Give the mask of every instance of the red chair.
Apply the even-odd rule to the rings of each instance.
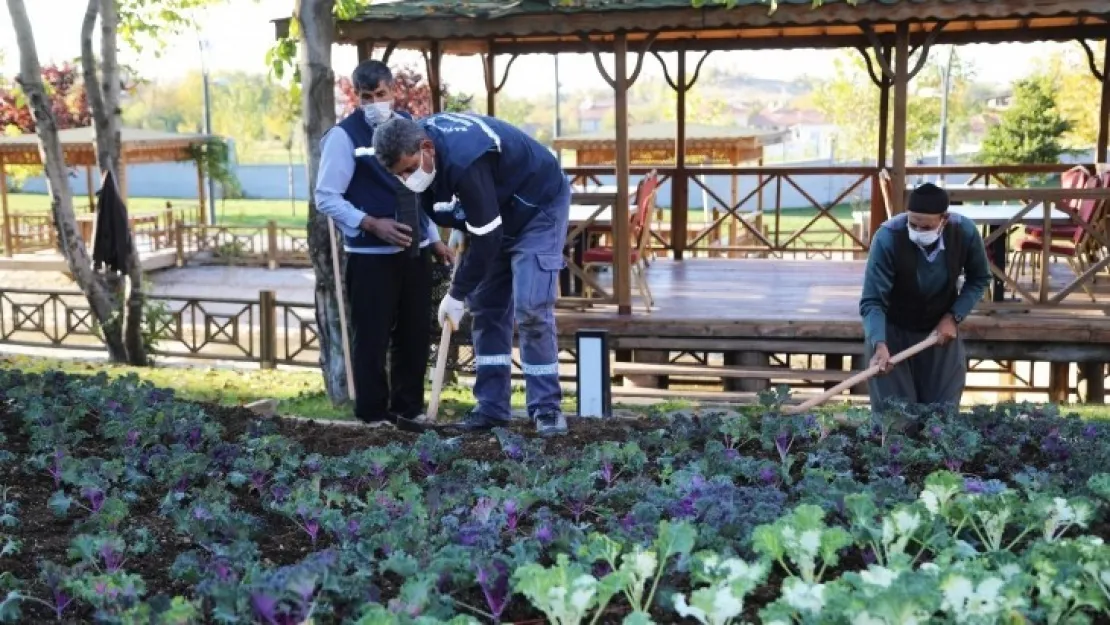
[[[655,211],[655,196],[658,189],[658,173],[653,169],[641,182],[637,194],[637,206],[630,216],[631,244],[630,256],[632,276],[649,313],[654,303],[646,278],[647,253],[650,246],[652,217]],[[586,272],[603,266],[613,266],[615,259],[614,247],[603,246],[587,249],[583,255],[583,267]]]
[[[1070,244],[1049,242],[1048,256],[1052,258],[1063,258],[1076,275],[1081,275],[1097,256],[1105,252],[1094,238],[1084,229],[1077,225],[1052,228],[1053,233],[1069,228],[1072,232]],[[1035,285],[1040,270],[1039,261],[1045,244],[1043,238],[1028,235],[1015,247],[1012,267],[1016,267],[1019,277],[1023,272],[1027,259],[1031,256],[1031,274]],[[1093,199],[1080,200],[1077,217],[1081,221],[1097,231],[1103,231],[1102,222],[1105,214],[1106,202]],[[1090,177],[1083,188],[1091,189],[1103,187],[1110,183],[1110,174],[1099,177]],[[1096,296],[1088,285],[1082,285],[1083,290],[1096,302]]]
[[[1089,188],[1088,183],[1097,177],[1091,175],[1087,168],[1082,165],[1078,165],[1061,174],[1061,187],[1068,189],[1074,189]],[[1078,226],[1070,225],[1066,226],[1052,226],[1052,239],[1070,239],[1074,237]],[[1063,212],[1077,213],[1080,208],[1080,200],[1070,199],[1062,203],[1059,207]],[[1043,238],[1043,227],[1026,227],[1024,232],[1037,238]]]

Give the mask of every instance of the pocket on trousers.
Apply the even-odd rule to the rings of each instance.
[[[535,254],[536,262],[533,275],[529,279],[530,284],[527,290],[529,295],[528,300],[525,304],[526,308],[533,310],[544,308],[553,305],[557,296],[558,274],[565,266],[564,257],[560,254]]]

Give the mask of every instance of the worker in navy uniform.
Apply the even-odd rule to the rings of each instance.
[[[879,366],[881,375],[871,379],[869,386],[872,409],[881,410],[893,403],[958,406],[965,387],[968,360],[958,327],[983,295],[991,276],[983,242],[974,223],[958,214],[948,212],[950,199],[944,190],[927,182],[910,193],[906,212],[886,221],[875,234],[869,253],[860,306],[866,340],[866,352],[872,366]],[[934,330],[939,336],[938,344],[895,366],[890,365],[890,357],[926,339]],[[962,273],[964,278],[962,289],[958,283]]]
[[[517,128],[493,117],[444,112],[418,121],[395,119],[381,126],[374,137],[375,156],[414,192],[425,192],[425,208],[438,224],[467,232],[469,250],[462,256],[450,290],[440,303],[439,320],[458,326],[467,306],[471,312],[477,371],[474,391],[477,404],[458,427],[471,432],[506,425],[511,417],[510,402],[511,359],[514,319],[519,333],[528,412],[541,436],[566,433],[566,420],[561,411],[562,394],[558,377],[558,349],[554,310],[566,236],[570,201],[569,183],[552,152]],[[457,198],[454,209],[435,211],[435,205],[448,203]]]
[[[372,156],[374,129],[391,118],[409,118],[405,113],[392,110],[394,90],[392,73],[385,64],[372,60],[359,64],[351,79],[361,106],[327,133],[322,140],[320,165],[315,194],[318,210],[332,218],[344,236],[346,254],[345,291],[350,304],[353,341],[353,374],[356,394],[354,411],[357,418],[374,426],[389,425],[408,431],[424,431],[424,381],[430,352],[432,271],[434,261],[452,262],[452,256],[422,206],[420,195],[409,190]],[[387,352],[391,370],[386,372]]]

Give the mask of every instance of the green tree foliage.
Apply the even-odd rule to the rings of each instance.
[[[164,49],[165,42],[172,37],[195,28],[195,17],[198,11],[208,6],[228,0],[117,0],[117,8],[119,21],[118,34],[123,43],[138,52],[149,52],[159,56]]]
[[[1049,164],[1059,162],[1059,157],[1067,151],[1063,143],[1063,138],[1072,125],[1062,114],[1057,105],[1055,80],[1045,75],[1037,75],[1015,82],[1012,105],[1003,112],[999,125],[990,128],[983,142],[979,160],[986,164]]]
[[[298,112],[297,100],[291,97],[288,89],[269,80],[263,75],[244,73],[229,73],[210,76],[210,97],[213,119],[213,133],[235,139],[238,159],[243,162],[284,162],[288,159],[284,145],[299,145],[300,135],[294,122]],[[171,132],[195,133],[203,131],[203,79],[200,72],[191,72],[178,82],[167,84],[146,84],[138,87],[123,111],[124,126],[163,130]]]
[[[1089,70],[1088,59],[1080,46],[1071,43],[1068,47],[1052,52],[1036,71],[1052,79],[1056,88],[1056,101],[1059,113],[1072,124],[1061,140],[1068,149],[1087,150],[1096,144],[1099,127],[1099,100],[1101,96],[1101,85]],[[1103,58],[1106,42],[1100,42],[1093,49],[1096,59]]]
[[[813,96],[814,105],[825,114],[829,122],[840,129],[836,152],[843,158],[874,161],[878,145],[879,115],[879,90],[870,79],[863,58],[855,51],[841,51],[834,62],[836,70],[834,78],[820,82]],[[912,158],[919,158],[936,151],[940,127],[941,97],[943,76],[941,63],[947,63],[947,51],[934,49],[925,65],[910,84],[907,108],[907,153]],[[948,109],[948,143],[950,151],[968,136],[971,117],[980,109],[971,87],[974,73],[969,64],[961,62],[958,53],[953,60]],[[890,106],[888,128],[893,121],[893,106]]]

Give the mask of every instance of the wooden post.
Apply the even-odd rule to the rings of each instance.
[[[892,180],[891,202],[893,214],[900,214],[903,210],[906,182],[906,151],[908,68],[909,40],[909,25],[903,22],[897,25],[896,30],[894,92],[893,133],[892,144],[893,150],[892,159],[893,163],[891,176]],[[873,229],[877,227],[873,223]]]
[[[1102,68],[1102,81],[1098,139],[1096,146],[1096,162],[1101,163],[1110,162],[1108,158],[1108,142],[1110,142],[1110,36],[1105,43],[1104,58]]]
[[[124,204],[126,204],[129,195],[128,190],[129,184],[128,182],[126,152],[120,156],[120,173],[119,171],[118,180],[120,197]]]
[[[735,206],[739,201],[739,181],[737,176],[734,172],[731,176],[731,197],[730,201],[736,212],[732,212],[729,220],[728,239],[728,243],[729,247],[734,247],[738,245],[739,241],[739,234],[740,226],[737,215],[739,209]],[[730,160],[733,167],[738,166],[739,158],[739,150],[733,147]],[[729,258],[735,258],[739,256],[737,252],[731,250],[725,255]]]
[[[1105,378],[1104,371],[1105,363],[1101,362],[1084,362],[1080,364],[1080,370],[1085,383],[1085,392],[1083,398],[1084,403],[1091,404],[1103,404],[1106,402],[1105,391]]]
[[[271,271],[278,268],[278,227],[276,221],[270,219],[267,223],[267,248],[266,255],[268,267]]]
[[[483,57],[485,79],[487,95],[487,115],[491,116],[495,116],[496,104],[496,93],[495,56],[491,49]]]
[[[626,387],[631,387],[661,389],[666,389],[669,383],[668,376],[662,375],[624,375],[622,385]],[[633,350],[632,355],[632,361],[636,363],[663,364],[668,364],[669,352],[661,350]]]
[[[88,211],[91,213],[95,213],[96,209],[94,179],[92,172],[92,165],[86,165],[85,167],[87,191],[88,203]]]
[[[184,235],[185,224],[178,218],[174,223],[174,243],[176,250],[176,266],[181,267],[185,266],[186,258],[185,258]]]
[[[372,57],[375,46],[375,41],[370,39],[362,39],[356,45],[357,62],[360,63],[371,59]]]
[[[439,41],[433,41],[430,45],[429,54],[426,58],[428,76],[427,77],[430,89],[433,113],[443,112],[442,83],[440,74],[442,53]]]
[[[196,162],[197,180],[198,200],[199,206],[198,205],[197,225],[207,223],[206,196],[205,179],[204,181],[203,169],[199,160]]]
[[[260,336],[259,355],[261,369],[276,369],[277,359],[276,293],[271,290],[264,290],[259,292],[260,320]]]
[[[869,365],[864,355],[857,355],[859,354],[851,356],[851,369],[854,371],[862,371],[868,368]],[[869,391],[868,382],[864,381],[850,389],[850,394],[864,396],[868,395]]]
[[[2,211],[3,225],[3,235],[4,255],[10,258],[13,254],[13,247],[12,226],[9,211],[7,187],[7,182],[6,165],[4,160],[0,157],[0,211]]]
[[[677,54],[676,91],[676,169],[672,181],[671,231],[670,236],[674,260],[682,261],[686,249],[688,218],[688,176],[686,170],[686,96],[687,90],[686,67],[686,49],[680,49]]]
[[[628,103],[627,92],[628,82],[627,59],[628,47],[627,36],[624,32],[617,34],[614,44],[614,70],[616,142],[616,177],[617,193],[616,204],[612,212],[613,241],[615,258],[614,275],[614,287],[619,315],[630,315],[632,311],[631,298],[631,270],[629,220],[629,202],[630,152],[628,129]]]
[[[1050,362],[1050,368],[1049,387],[1048,391],[1049,397],[1049,401],[1055,403],[1067,403],[1070,393],[1070,382],[1069,378],[1070,370],[1070,365],[1066,362]]]
[[[748,351],[743,352],[727,351],[722,354],[725,366],[761,368],[769,367],[770,362],[768,353]],[[770,381],[765,378],[725,378],[724,383],[724,390],[731,392],[760,392],[770,388]]]
[[[877,169],[884,169],[887,164],[890,106],[890,82],[886,77],[884,73],[880,72],[882,79],[880,87],[879,120],[879,131],[877,151]],[[872,199],[870,224],[867,235],[869,238],[886,220],[886,209],[877,175],[872,185]],[[888,46],[884,46],[882,52],[888,65],[892,49]]]

